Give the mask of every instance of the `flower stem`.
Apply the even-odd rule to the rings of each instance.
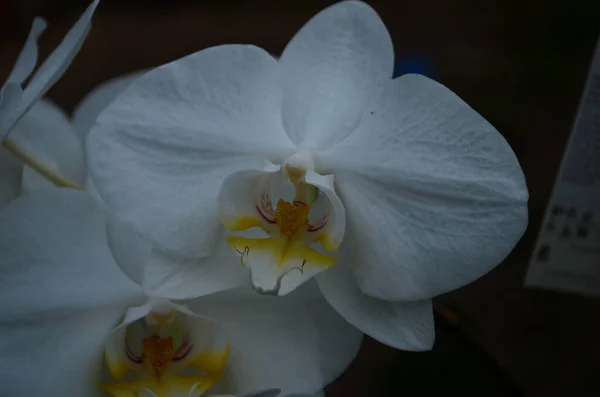
[[[21,160],[39,174],[59,187],[63,187],[72,188],[78,190],[83,190],[82,186],[71,181],[53,170],[49,168],[40,161],[19,147],[15,141],[8,137],[6,137],[2,143],[2,146],[15,156]]]

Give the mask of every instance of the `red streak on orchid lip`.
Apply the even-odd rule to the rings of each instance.
[[[315,232],[321,229],[325,226],[326,222],[325,223],[315,226],[309,226],[307,230],[309,232]]]
[[[177,355],[178,356],[173,356],[172,360],[175,361],[179,361],[187,357],[187,356],[191,351],[193,348],[193,344],[190,344],[187,349],[183,352]]]
[[[318,220],[314,224],[310,224],[308,228],[307,227],[307,231],[312,232],[313,232],[317,231],[321,229],[326,225],[328,221],[328,217],[326,213]]]
[[[275,224],[276,223],[274,219],[270,219],[266,217],[266,216],[259,207],[260,206],[255,206],[256,209],[263,219],[267,222],[271,224]]]
[[[184,333],[182,344],[179,347],[174,354],[172,358],[173,361],[178,361],[184,359],[190,352],[193,348],[193,343],[191,343],[191,338],[190,338],[188,333]]]
[[[125,338],[125,349],[127,357],[132,361],[136,363],[141,364],[143,361],[143,354],[142,356],[138,356],[135,354],[133,352],[130,347],[128,343],[127,338]]]

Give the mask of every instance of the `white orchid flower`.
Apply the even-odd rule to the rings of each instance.
[[[79,50],[90,29],[92,16],[99,2],[95,0],[80,17],[59,45],[32,75],[38,60],[37,40],[46,27],[46,22],[39,17],[34,20],[26,42],[8,78],[0,92],[0,169],[2,176],[0,180],[0,209],[17,196],[20,192],[53,185],[82,188],[86,172],[82,144],[71,127],[66,115],[54,105],[47,101],[40,99],[64,73]],[[24,82],[32,74],[27,86],[23,87]],[[28,165],[23,168],[23,163]]]
[[[136,238],[120,229],[121,251],[113,252],[109,247],[109,216],[86,193],[73,190],[51,188],[23,195],[8,205],[0,214],[0,334],[0,378],[3,396],[98,396],[104,389],[116,397],[144,395],[135,393],[145,391],[161,397],[188,396],[192,388],[197,395],[212,385],[223,371],[223,379],[215,384],[214,393],[231,394],[276,387],[287,393],[315,393],[341,373],[357,352],[362,336],[326,305],[321,297],[297,299],[292,295],[273,303],[253,294],[244,293],[247,299],[237,299],[242,292],[222,293],[190,301],[170,302],[162,298],[151,297],[136,281],[143,275],[143,259],[147,252]],[[138,273],[129,268],[128,278],[115,258],[139,263]],[[103,375],[103,364],[110,370]],[[212,318],[210,321],[193,313]],[[229,336],[229,347],[224,336]]]
[[[407,75],[392,80],[394,56],[390,35],[376,12],[364,3],[345,0],[314,16],[293,38],[278,61],[262,49],[249,45],[227,45],[210,48],[154,69],[137,79],[99,117],[87,141],[89,169],[99,192],[116,215],[166,253],[199,260],[209,278],[226,267],[218,257],[225,234],[220,222],[228,229],[227,240],[251,272],[251,282],[258,291],[284,295],[315,275],[323,295],[348,321],[375,338],[394,347],[413,350],[429,349],[434,339],[430,299],[481,277],[505,258],[526,229],[528,192],[523,174],[511,148],[495,128],[446,87],[423,76]],[[188,271],[174,264],[174,273]]]

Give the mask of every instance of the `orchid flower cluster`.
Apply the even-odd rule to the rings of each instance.
[[[431,298],[476,280],[501,263],[526,229],[528,192],[521,168],[510,146],[492,125],[445,86],[418,74],[393,78],[394,54],[391,38],[376,11],[360,1],[342,1],[318,13],[292,38],[279,59],[253,45],[224,45],[206,49],[156,68],[122,77],[98,88],[82,101],[71,118],[41,96],[64,72],[82,44],[99,1],[94,0],[54,52],[23,86],[37,64],[37,40],[46,23],[36,18],[15,67],[2,88],[0,106],[0,308],[0,379],[4,396],[49,396],[180,397],[220,394],[258,396],[297,393],[315,394],[342,373],[356,355],[364,333],[394,348],[416,351],[429,350],[435,341]]]

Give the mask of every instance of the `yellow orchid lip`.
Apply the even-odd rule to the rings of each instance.
[[[241,255],[240,260],[243,266],[248,267],[250,271],[251,283],[256,291],[262,294],[275,295],[281,294],[282,279],[296,271],[302,276],[308,276],[307,271],[319,272],[334,265],[339,261],[336,257],[322,254],[306,245],[302,239],[285,237],[274,237],[258,239],[254,239],[237,236],[226,236],[226,242]]]
[[[171,336],[172,329],[179,329],[176,320],[170,322],[152,322],[146,330],[150,335],[140,338],[142,352],[138,355],[134,352],[126,338],[124,345],[124,359],[111,364],[106,354],[106,361],[111,373],[117,379],[121,379],[128,373],[137,374],[136,379],[101,383],[100,388],[114,397],[137,397],[141,391],[148,391],[158,397],[171,397],[175,395],[189,395],[193,393],[201,394],[219,380],[221,376],[229,355],[229,345],[220,350],[203,350],[194,352],[194,336],[185,330]],[[175,311],[165,314],[158,313],[158,319],[164,319],[170,316],[176,317]],[[140,321],[154,320],[153,312]],[[191,375],[190,368],[194,370],[195,375]]]
[[[173,362],[181,361],[186,358],[188,354],[192,351],[194,345],[187,331],[183,336],[181,345],[176,349],[171,358]],[[136,364],[143,364],[145,356],[143,352],[141,356],[134,353],[130,346],[129,342],[126,338],[125,343],[125,351],[127,358]]]
[[[333,175],[320,175],[314,171],[314,165],[310,153],[302,152],[292,156],[281,166],[270,164],[263,170],[244,170],[230,175],[221,186],[218,204],[219,216],[225,228],[233,232],[240,232],[257,227],[267,234],[262,238],[248,238],[260,230],[254,229],[243,235],[228,235],[225,242],[239,254],[242,265],[248,268],[252,287],[261,294],[284,295],[290,292],[322,271],[336,264],[338,259],[320,251],[336,252],[341,245],[345,228],[345,210],[342,202],[335,192]]]

